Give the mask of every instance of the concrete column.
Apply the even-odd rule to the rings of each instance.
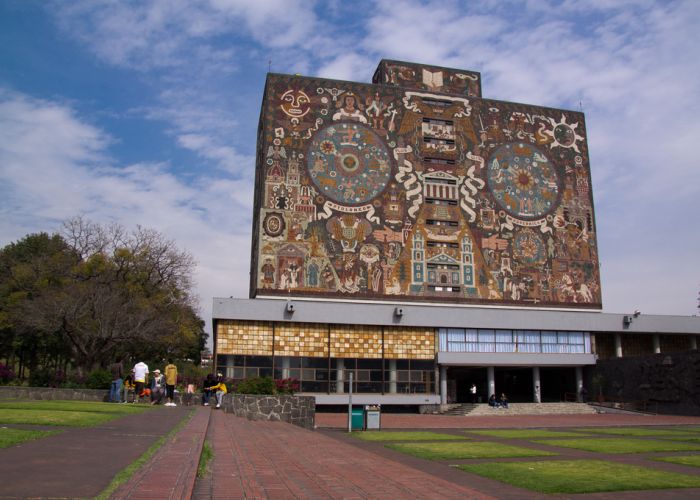
[[[653,334],[653,349],[655,354],[657,354],[661,353],[660,341],[660,337],[659,334]]]
[[[389,394],[396,394],[397,390],[397,375],[396,360],[391,359],[393,360],[389,360]]]
[[[489,401],[488,400],[492,394],[496,394],[495,381],[494,367],[490,366],[491,367],[487,367],[488,390],[487,392],[485,401]]]
[[[533,367],[532,369],[533,375],[532,373],[533,383],[533,399],[535,403],[541,403],[541,389],[540,372],[539,367]]]
[[[690,340],[690,349],[692,350],[696,350],[698,349],[697,344],[697,336],[695,335],[691,335],[689,336]]]
[[[576,392],[577,396],[576,397],[578,402],[582,402],[582,395],[581,397],[583,386],[583,370],[581,366],[575,367],[576,379]]]
[[[290,360],[288,357],[284,357],[283,359],[282,357],[282,366],[281,364],[282,372],[282,379],[286,379],[290,377]]]
[[[615,345],[615,352],[616,357],[620,358],[623,357],[622,347],[621,334],[619,333],[615,333],[614,337]]]
[[[447,404],[447,373],[446,366],[440,366],[440,400],[442,405]]]
[[[344,392],[344,359],[337,359],[337,365],[336,388],[336,393],[341,394]]]
[[[434,374],[433,393],[435,394],[439,394],[440,392],[440,370],[436,363],[434,370]]]

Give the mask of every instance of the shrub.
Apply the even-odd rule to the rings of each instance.
[[[37,368],[32,370],[29,377],[29,386],[34,387],[57,387],[61,381],[61,375],[54,371],[42,368]]]
[[[271,395],[275,394],[276,390],[275,382],[269,377],[264,377],[260,378],[251,378],[240,381],[234,389],[234,392],[242,394],[256,394]]]
[[[288,378],[282,379],[275,380],[276,390],[277,394],[287,394],[292,395],[299,390],[299,381],[294,378]]]
[[[13,381],[16,377],[14,371],[9,367],[3,364],[0,364],[0,383],[7,384]]]
[[[86,387],[90,389],[110,389],[112,378],[111,373],[107,370],[98,369],[93,371],[88,375],[86,383]]]

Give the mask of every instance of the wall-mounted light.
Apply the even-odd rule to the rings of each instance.
[[[629,315],[624,315],[623,318],[623,326],[625,327],[629,327],[633,320],[633,317]]]

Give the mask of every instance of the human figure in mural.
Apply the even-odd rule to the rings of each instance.
[[[318,277],[319,271],[318,267],[315,263],[311,263],[308,268],[308,282],[310,287],[318,287]]]
[[[357,98],[353,93],[348,93],[339,100],[336,105],[339,109],[332,117],[334,121],[347,120],[357,121],[366,124],[367,120],[361,111],[362,107]]]
[[[335,278],[332,270],[328,264],[324,268],[322,274],[326,288],[330,290],[335,289]]]
[[[378,91],[372,97],[368,97],[366,101],[367,106],[366,108],[366,112],[370,119],[372,127],[378,130],[383,130],[383,125],[382,121],[383,112],[387,106],[383,104],[380,97]]]
[[[298,279],[299,269],[296,264],[292,263],[287,269],[289,279],[288,282],[288,288],[298,288]]]
[[[265,261],[265,262],[261,268],[261,272],[263,273],[263,288],[272,288],[274,285],[274,280],[275,268],[272,263],[272,259],[268,258]]]

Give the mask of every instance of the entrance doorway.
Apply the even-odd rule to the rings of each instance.
[[[497,399],[504,392],[510,402],[532,402],[534,398],[534,394],[532,372],[532,368],[508,367],[496,367],[494,370],[495,386]]]
[[[540,368],[541,388],[541,396],[542,402],[557,402],[569,400],[576,398],[576,375],[575,368],[568,368],[558,367],[556,368]]]
[[[448,401],[455,403],[472,403],[472,397],[470,390],[471,385],[475,384],[477,388],[477,396],[482,402],[486,402],[488,398],[487,389],[488,391],[487,373],[485,368],[477,367],[448,367],[447,371],[448,389]]]

